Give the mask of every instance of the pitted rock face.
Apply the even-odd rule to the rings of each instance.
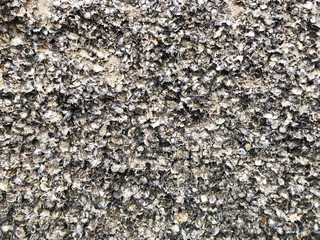
[[[308,1],[176,0],[172,1],[68,0],[0,0],[0,239],[293,239],[318,239],[320,234],[319,209],[320,112],[319,108],[320,76],[319,55],[320,1]]]

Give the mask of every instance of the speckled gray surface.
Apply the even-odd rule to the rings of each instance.
[[[159,239],[233,239],[320,239],[320,181],[319,177],[320,117],[319,93],[320,87],[320,1],[313,1],[173,0],[48,1],[44,0],[0,0],[0,239]]]

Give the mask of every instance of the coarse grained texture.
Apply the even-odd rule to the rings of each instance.
[[[320,239],[320,192],[319,165],[320,107],[319,103],[320,77],[320,4],[319,0],[160,0],[49,0],[0,0],[0,239],[187,239],[286,239]]]

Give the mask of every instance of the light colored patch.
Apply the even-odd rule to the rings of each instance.
[[[189,219],[188,213],[184,211],[182,212],[176,213],[174,217],[175,221],[180,224],[181,224],[188,221]]]
[[[312,71],[311,75],[315,76],[319,76],[320,74],[320,69],[316,68]]]
[[[2,75],[3,75],[3,73],[0,69],[0,89],[4,88],[4,83]]]
[[[87,59],[91,59],[87,51],[83,49],[78,50],[80,51],[75,52],[75,54],[83,58]]]
[[[129,18],[132,18],[140,16],[140,9],[135,7],[130,6],[126,8],[128,15]]]
[[[120,61],[121,60],[117,57],[113,55],[111,56],[110,56],[106,64],[106,68],[108,69],[108,73],[106,75],[106,79],[105,79],[109,86],[114,87],[120,84],[121,84],[122,76],[119,69]]]
[[[100,48],[102,49],[99,49],[95,48],[91,50],[101,59],[106,59],[110,54],[107,50]]]
[[[0,43],[1,47],[3,47],[7,44],[9,43],[10,39],[10,37],[8,33],[0,33]]]
[[[44,18],[49,18],[51,15],[50,9],[49,9],[51,4],[55,1],[52,0],[30,0],[28,3],[29,7],[28,5],[29,9],[30,7],[35,9],[34,12],[37,15],[39,15],[43,17]]]
[[[8,191],[9,184],[7,180],[3,180],[1,181],[0,182],[0,190],[4,191]]]
[[[180,44],[181,44],[182,47],[190,49],[191,48],[195,45],[194,44],[188,40],[184,39],[182,39]]]
[[[231,14],[232,19],[235,21],[237,20],[237,17],[241,15],[244,11],[243,7],[239,6],[240,5],[235,5],[233,2],[233,0],[226,0],[227,5],[228,4]]]
[[[14,36],[16,37],[12,38],[10,44],[14,46],[23,45],[23,40],[21,36]]]
[[[103,50],[99,50],[95,49],[94,51],[98,56],[99,58],[104,60],[105,61],[97,64],[94,64],[95,59],[89,56],[89,55],[88,51],[82,49],[82,50],[75,52],[75,57],[77,56],[81,58],[84,65],[90,69],[94,70],[96,72],[103,72],[100,78],[100,82],[106,82],[109,86],[114,87],[120,87],[121,85],[121,81],[123,78],[122,73],[121,75],[119,67],[120,65],[120,58],[119,58],[114,55],[110,54],[110,52]]]
[[[129,19],[131,20],[135,18],[136,17],[140,16],[140,8],[132,6],[133,5],[127,4],[121,4],[123,5],[118,5],[120,6],[116,7],[122,11],[126,12]]]

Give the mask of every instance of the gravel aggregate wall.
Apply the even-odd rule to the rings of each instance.
[[[314,0],[56,0],[0,0],[0,239],[39,239],[57,240],[64,239],[157,240],[258,239],[273,240],[320,240],[320,38],[320,0]]]

